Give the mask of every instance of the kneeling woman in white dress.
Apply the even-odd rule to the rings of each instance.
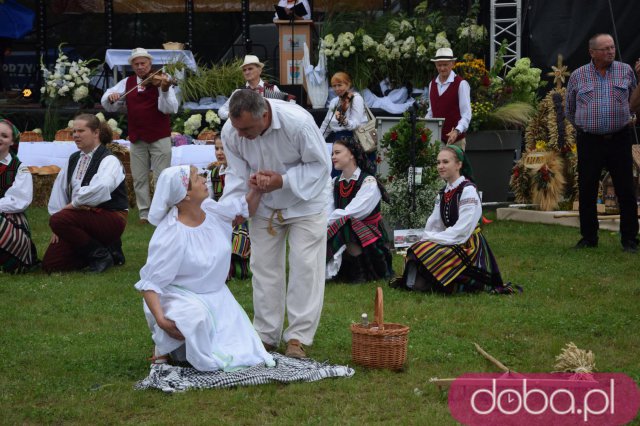
[[[238,214],[247,217],[254,212],[261,196],[257,191],[250,190],[245,198],[220,203],[210,199],[204,178],[198,175],[195,167],[178,166],[165,169],[160,176],[150,210],[149,221],[157,227],[150,242],[147,262],[140,272],[140,280],[134,287],[143,293],[145,314],[155,345],[154,360],[164,362],[170,353],[175,361],[186,361],[199,371],[231,371],[264,363],[268,366],[275,365],[273,358],[264,348],[248,317],[225,284],[230,264],[232,221]]]

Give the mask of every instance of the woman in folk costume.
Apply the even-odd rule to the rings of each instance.
[[[8,120],[0,119],[0,272],[19,273],[27,271],[38,264],[36,249],[32,241],[29,225],[24,212],[32,202],[33,192],[32,177],[27,167],[21,164],[16,154],[20,134],[17,128]]]
[[[232,237],[232,249],[230,270],[227,279],[233,278],[244,279],[251,277],[250,262],[251,247],[250,242],[247,221],[240,219],[234,222]],[[218,201],[222,195],[224,187],[225,172],[227,165],[226,157],[224,151],[221,137],[218,135],[215,139],[215,148],[216,162],[212,163],[208,166],[209,171],[207,174],[207,184],[211,198]]]
[[[115,265],[121,265],[125,262],[121,239],[127,223],[128,211],[128,200],[125,179],[125,170],[118,158],[113,155],[106,145],[112,140],[112,132],[109,126],[92,114],[80,114],[73,119],[73,133],[74,141],[79,150],[71,155],[67,163],[57,176],[52,189],[47,209],[51,215],[49,222],[52,232],[50,243],[43,257],[42,266],[47,273],[88,268],[90,272],[100,273]]]
[[[390,252],[387,245],[389,239],[383,225],[380,209],[381,200],[388,202],[388,196],[384,188],[371,173],[362,147],[354,138],[336,140],[333,146],[332,155],[333,166],[342,174],[333,179],[333,191],[328,207],[327,262],[327,278],[337,277],[348,282],[361,282],[393,276]]]
[[[419,291],[434,291],[447,293],[468,292],[486,290],[498,293],[514,293],[510,283],[504,284],[495,258],[478,226],[478,222],[482,215],[482,205],[473,178],[471,168],[462,149],[454,145],[450,145],[443,148],[438,155],[437,162],[438,174],[445,180],[446,185],[439,193],[432,213],[427,221],[421,240],[411,246],[407,252],[404,275],[391,281],[389,286]]]
[[[195,167],[177,166],[165,169],[160,176],[150,210],[149,221],[157,227],[150,242],[147,261],[140,273],[140,279],[134,287],[143,294],[145,315],[155,344],[155,363],[166,362],[170,353],[175,361],[187,361],[199,371],[231,371],[264,363],[269,366],[274,366],[273,358],[264,348],[248,317],[225,284],[231,252],[231,222],[238,215],[247,216],[255,211],[261,195],[253,189],[243,198],[220,203],[210,199],[204,177],[198,175]]]
[[[336,72],[331,79],[331,86],[337,96],[330,101],[327,113],[320,127],[320,131],[328,144],[343,138],[351,138],[355,129],[367,122],[364,99],[361,95],[353,90],[351,78],[346,72]],[[334,168],[332,172],[332,177],[336,177],[339,173]]]

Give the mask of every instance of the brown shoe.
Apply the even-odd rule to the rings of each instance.
[[[139,219],[139,224],[141,225],[145,225],[149,223],[149,222],[146,218],[143,218]]]
[[[262,343],[264,347],[267,352],[273,352],[277,350],[277,347],[273,345],[263,342]]]
[[[298,339],[292,339],[287,342],[287,347],[284,355],[288,357],[302,359],[307,358],[305,351],[302,345]]]

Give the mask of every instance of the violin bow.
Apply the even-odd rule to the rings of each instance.
[[[122,100],[130,93],[138,88],[148,81],[150,81],[152,78],[163,70],[163,68],[162,67],[157,70],[151,74],[138,84],[137,84],[133,87],[124,93],[116,102],[120,102]]]

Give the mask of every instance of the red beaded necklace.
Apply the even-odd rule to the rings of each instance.
[[[348,198],[351,194],[352,193],[355,186],[355,180],[354,180],[349,181],[346,185],[344,180],[340,182],[339,187],[339,191],[341,198]]]
[[[445,203],[449,203],[457,192],[458,188],[459,187],[457,187],[453,189],[444,193],[443,197]]]

